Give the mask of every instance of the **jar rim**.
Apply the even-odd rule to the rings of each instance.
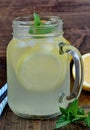
[[[23,16],[15,18],[13,21],[12,28],[13,26],[13,35],[26,36],[30,36],[28,37],[33,36],[40,36],[41,38],[41,34],[43,36],[54,36],[58,35],[63,34],[63,23],[62,19],[58,16],[42,16],[42,15],[40,16],[41,22],[42,23],[38,26],[35,26],[34,19],[32,15],[28,15],[30,16]]]
[[[40,19],[41,17],[41,23],[42,21],[45,25],[45,26],[49,27],[50,26],[55,26],[59,24],[63,25],[61,24],[63,24],[63,20],[58,16],[49,15],[45,16],[47,15],[43,16],[41,14]],[[28,15],[30,16],[24,16],[16,17],[13,21],[13,25],[22,26],[33,26],[34,24],[34,19],[32,15]],[[39,28],[43,26],[41,25],[37,27],[39,27]]]

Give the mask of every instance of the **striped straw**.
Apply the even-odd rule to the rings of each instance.
[[[2,87],[0,90],[0,117],[7,103],[7,83],[3,86]]]
[[[2,102],[0,104],[0,117],[7,103],[7,95]]]
[[[3,94],[7,89],[7,82],[5,85],[0,88],[0,96],[4,95]]]

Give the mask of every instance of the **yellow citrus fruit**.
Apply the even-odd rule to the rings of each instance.
[[[90,91],[90,53],[87,53],[83,55],[82,56],[84,68],[84,75],[83,88],[84,89],[88,91]],[[73,76],[75,79],[75,66],[73,66]]]
[[[55,89],[55,85],[56,87],[60,87],[60,85],[63,81],[65,77],[67,69],[67,66],[65,62],[64,57],[61,56],[60,60],[57,55],[56,57],[52,52],[52,54],[48,53],[41,52],[37,52],[33,54],[29,53],[31,54],[28,53],[22,56],[20,60],[18,61],[16,69],[16,72],[18,79],[24,88],[29,90],[36,91],[46,91],[50,90],[51,92],[51,89]]]

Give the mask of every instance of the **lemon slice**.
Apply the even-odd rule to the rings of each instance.
[[[82,56],[84,67],[84,76],[83,89],[88,90],[86,91],[90,91],[90,53],[87,53],[83,55]],[[73,76],[75,79],[75,66],[73,66]]]
[[[65,78],[66,73],[67,69],[66,66],[67,66],[65,61],[63,57],[62,56],[59,60],[59,57],[54,54],[41,52],[37,52],[32,54],[30,52],[30,54],[28,53],[22,56],[20,60],[18,62],[16,68],[16,73],[19,81],[25,89],[31,90],[34,91],[48,91],[54,89],[58,87],[60,87],[60,86]]]

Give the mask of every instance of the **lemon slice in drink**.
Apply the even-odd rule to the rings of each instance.
[[[88,91],[90,91],[90,53],[87,53],[83,55],[82,56],[84,67],[84,76],[83,89],[84,89]],[[73,76],[75,79],[75,67],[73,65]]]
[[[59,57],[54,54],[42,52],[37,52],[32,54],[30,53],[31,54],[28,53],[22,56],[20,60],[18,62],[16,69],[16,73],[19,81],[24,88],[32,91],[49,91],[58,87],[60,87],[60,86],[62,83],[65,77],[67,69],[66,66],[67,66],[65,61],[63,57],[62,56],[59,60]]]

